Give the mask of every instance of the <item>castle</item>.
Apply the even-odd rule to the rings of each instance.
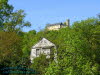
[[[46,25],[46,29],[51,30],[58,30],[62,28],[69,27],[70,23],[70,20],[68,18],[65,23],[62,23],[61,21],[61,23],[49,24]]]

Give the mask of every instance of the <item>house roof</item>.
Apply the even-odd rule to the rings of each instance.
[[[61,22],[61,23],[49,24],[47,24],[47,28],[49,26],[61,25],[67,26]]]
[[[46,48],[55,46],[55,44],[54,44],[48,40],[44,38],[41,40],[31,48]]]

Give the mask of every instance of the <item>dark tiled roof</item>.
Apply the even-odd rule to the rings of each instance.
[[[47,27],[50,26],[62,25],[66,26],[65,25],[65,23],[64,25],[61,21],[61,23],[49,24],[47,24]]]

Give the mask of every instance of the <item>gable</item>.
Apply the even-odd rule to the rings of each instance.
[[[55,46],[55,44],[54,44],[48,40],[44,38],[41,40],[31,48],[45,48]]]

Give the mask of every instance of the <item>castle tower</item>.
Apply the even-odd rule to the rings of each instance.
[[[70,20],[68,18],[66,21],[66,24],[69,28],[70,24]]]

